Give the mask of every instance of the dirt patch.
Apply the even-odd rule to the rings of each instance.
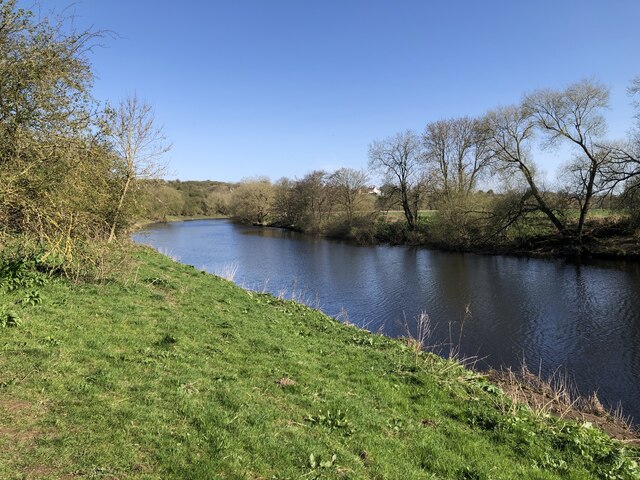
[[[31,402],[19,400],[11,399],[0,399],[0,409],[4,410],[10,414],[16,414],[25,410],[30,410],[33,406]]]
[[[507,370],[498,371],[494,370],[488,372],[488,377],[491,382],[497,385],[516,403],[528,405],[532,410],[582,422],[588,422],[604,431],[612,438],[616,439],[635,447],[640,447],[640,435],[620,413],[607,411],[600,403],[595,395],[586,398],[575,395],[569,386],[560,379],[543,380],[525,368],[518,372]]]
[[[8,427],[0,427],[0,437],[11,439],[12,443],[16,442],[23,443],[31,443],[37,438],[41,437],[42,433],[40,430],[34,429],[21,430]]]
[[[293,386],[297,384],[295,381],[287,377],[285,377],[276,381],[277,384],[282,387]]]
[[[14,465],[16,471],[21,471],[21,478],[30,479],[60,478],[59,471],[46,465],[32,465],[24,466],[20,460],[36,447],[36,442],[40,439],[51,436],[52,432],[35,427],[46,410],[45,404],[41,402],[33,402],[12,398],[0,398],[0,443],[3,447],[3,459]]]
[[[58,473],[58,470],[44,465],[35,465],[24,470],[24,474],[27,479],[32,479],[49,478],[53,477],[54,474]]]

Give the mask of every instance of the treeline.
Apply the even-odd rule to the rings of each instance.
[[[342,236],[354,236],[377,240],[396,239],[456,246],[496,243],[553,232],[566,243],[579,244],[591,233],[587,227],[590,213],[595,206],[617,209],[621,218],[631,217],[630,229],[637,225],[640,190],[640,104],[635,102],[637,123],[625,139],[608,139],[604,114],[609,107],[609,89],[596,81],[584,80],[561,90],[539,90],[525,95],[519,104],[494,109],[477,118],[466,117],[440,120],[428,123],[422,132],[406,131],[373,142],[369,148],[369,172],[341,169],[333,173],[313,172],[301,179],[282,179],[272,185],[267,178],[243,181],[233,196],[231,212],[240,221],[281,225],[311,232],[334,233],[337,225]],[[569,158],[558,158],[559,175],[552,188],[544,182],[533,155],[535,147],[571,152]],[[373,202],[364,203],[363,187],[369,182],[369,174],[382,179],[382,185]],[[379,214],[396,208],[402,212],[402,222],[390,222]],[[640,91],[640,77],[632,82],[628,92],[635,97]],[[435,210],[431,215],[424,215],[424,209]]]
[[[373,192],[373,187],[369,186],[369,176],[365,171],[346,168],[342,168],[333,172],[313,171],[299,179],[283,178],[272,184],[268,178],[245,179],[233,190],[230,201],[230,212],[236,220],[246,223],[277,226],[317,234],[322,234],[339,237],[351,237],[365,241],[371,241],[371,226],[377,217],[378,206],[376,196]]]
[[[143,191],[144,196],[143,203],[143,215],[146,219],[162,221],[170,217],[227,216],[231,215],[231,201],[232,193],[238,184],[215,181],[195,181],[165,180],[157,179],[144,182]]]
[[[20,250],[29,245],[38,251],[38,260],[63,264],[71,262],[88,249],[92,242],[111,242],[132,223],[141,210],[142,181],[162,175],[161,156],[169,147],[160,128],[156,126],[151,107],[134,95],[114,104],[101,104],[92,97],[93,73],[88,53],[109,33],[92,31],[76,31],[68,18],[46,18],[38,21],[31,12],[18,8],[15,0],[0,1],[0,251],[10,244]]]

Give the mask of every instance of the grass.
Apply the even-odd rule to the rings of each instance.
[[[384,216],[386,220],[391,221],[405,220],[405,215],[403,210],[390,210],[384,212]],[[419,210],[418,214],[419,220],[430,221],[437,215],[437,210]]]
[[[510,400],[484,378],[453,363],[411,347],[410,343],[391,339],[345,325],[300,304],[242,290],[227,281],[173,261],[144,247],[135,249],[136,272],[101,284],[76,284],[53,278],[35,287],[1,290],[0,304],[21,320],[0,330],[0,478],[287,479],[513,479],[639,478],[638,453],[588,425],[537,416],[526,408],[505,408]]]

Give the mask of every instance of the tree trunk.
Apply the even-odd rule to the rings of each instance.
[[[520,163],[520,168],[524,175],[529,185],[532,194],[536,200],[541,210],[549,219],[562,235],[566,235],[566,226],[562,223],[548,206],[540,194],[530,172],[526,166]]]
[[[131,176],[127,175],[126,181],[123,188],[119,201],[116,211],[114,215],[113,222],[111,226],[110,233],[108,240],[108,243],[111,243],[115,239],[115,234],[118,218],[122,208],[124,201],[126,195],[131,181]]]
[[[414,216],[409,203],[408,194],[408,190],[406,185],[402,185],[401,190],[402,204],[405,217],[408,223],[409,230],[415,230],[415,221]]]
[[[593,194],[593,189],[595,181],[596,173],[596,168],[592,163],[592,168],[590,169],[589,180],[587,184],[587,189],[586,189],[584,202],[581,209],[576,234],[579,240],[581,239],[587,214],[590,208],[590,205]]]

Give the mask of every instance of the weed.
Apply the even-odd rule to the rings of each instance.
[[[216,275],[226,280],[233,282],[239,268],[239,263],[236,261],[232,262],[223,266],[215,272]]]
[[[164,288],[169,288],[171,287],[171,283],[166,279],[161,277],[148,277],[150,278],[146,278],[142,281],[149,285]]]
[[[519,371],[515,372],[509,368],[499,376],[505,392],[512,402],[505,406],[509,409],[511,414],[515,414],[518,404],[527,404],[538,416],[544,416],[550,414],[563,418],[580,403],[580,397],[577,393],[577,390],[567,376],[558,371],[553,372],[550,376],[544,379],[541,372],[535,374],[531,372],[523,360]]]
[[[167,347],[175,345],[178,341],[175,337],[169,334],[165,334],[156,344],[158,346]]]
[[[432,336],[432,327],[429,315],[425,312],[421,312],[421,313],[416,320],[416,332],[414,336],[408,326],[405,317],[405,327],[406,335],[405,339],[412,352],[413,350],[416,366],[420,355],[427,347],[427,343]]]
[[[33,289],[26,292],[22,298],[17,302],[23,305],[27,305],[34,306],[42,303],[42,298],[39,290]]]
[[[316,455],[312,453],[309,456],[308,460],[308,464],[311,470],[304,476],[314,479],[320,479],[325,477],[323,471],[330,469],[334,466],[338,456],[334,454],[328,459],[323,460],[321,455]]]
[[[0,328],[6,328],[19,327],[22,323],[20,316],[14,311],[7,308],[3,306],[0,306]]]
[[[0,288],[8,291],[12,291],[25,288],[33,288],[42,286],[47,283],[48,278],[41,270],[44,266],[35,258],[26,258],[24,259],[16,259],[6,260],[0,264]]]
[[[317,415],[306,415],[305,420],[312,424],[322,426],[331,430],[337,430],[343,433],[344,435],[349,436],[353,434],[355,430],[347,418],[345,412],[340,410],[334,411],[327,410],[326,412],[322,412]]]

